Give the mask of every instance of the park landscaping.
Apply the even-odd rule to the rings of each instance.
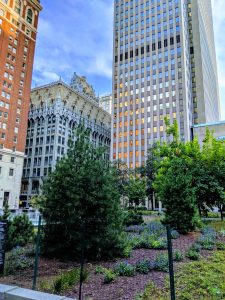
[[[193,299],[199,295],[200,299],[225,299],[223,271],[220,280],[217,273],[219,260],[223,261],[225,244],[223,215],[225,203],[225,142],[215,140],[208,130],[202,150],[196,140],[185,143],[179,141],[177,122],[170,126],[166,121],[168,127],[167,134],[171,134],[173,138],[170,143],[156,144],[150,149],[146,166],[132,171],[121,161],[110,163],[104,159],[104,148],[97,148],[89,142],[89,132],[78,127],[76,142],[70,141],[68,154],[58,162],[55,169],[44,182],[41,195],[31,200],[41,213],[44,221],[40,238],[40,252],[37,289],[48,292],[78,298],[79,282],[83,283],[82,294],[84,299],[91,300],[138,299],[163,299],[169,297],[168,282],[168,273],[169,269],[167,236],[172,236],[173,256],[178,299]],[[39,239],[33,235],[29,221],[24,217],[11,221],[6,208],[3,219],[9,221],[9,234],[7,238],[7,247],[5,273],[0,282],[31,288],[34,271],[34,245]],[[144,206],[147,195],[152,202],[154,196],[161,200],[164,210],[163,214],[149,213]],[[199,273],[193,273],[194,267],[202,268],[202,276],[196,277],[197,286],[196,291],[192,291],[194,279]],[[217,206],[221,219],[220,223],[212,209]],[[205,264],[209,265],[209,275],[204,268]],[[209,278],[215,283],[215,287],[209,282]],[[203,223],[208,214],[207,223]],[[218,221],[213,223],[214,218]],[[201,291],[206,290],[205,294]]]
[[[132,250],[126,253],[126,257],[105,261],[87,261],[84,274],[83,295],[84,299],[96,300],[115,299],[136,299],[140,300],[155,299],[169,299],[168,278],[168,264],[167,247],[162,240],[165,238],[165,227],[159,222],[150,222],[152,223],[135,226],[128,226],[123,238],[127,238],[126,242]],[[199,299],[223,299],[221,295],[225,295],[224,282],[221,278],[224,278],[225,242],[225,224],[217,221],[206,226],[200,230],[183,235],[174,230],[172,233],[175,270],[176,290],[178,299],[196,299],[198,294]],[[64,262],[54,259],[44,258],[40,258],[39,268],[38,287],[39,290],[57,294],[66,295],[70,297],[78,297],[79,279],[79,263],[77,260]],[[22,255],[23,261],[27,259],[30,263],[23,266],[19,266],[6,276],[0,280],[3,283],[18,285],[24,287],[31,288],[33,276],[33,257],[31,247],[20,249],[21,253],[14,257],[15,261]],[[192,288],[199,279],[198,289]],[[190,298],[186,295],[192,295]]]

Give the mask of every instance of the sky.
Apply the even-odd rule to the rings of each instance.
[[[69,83],[74,71],[79,75],[87,76],[88,82],[92,84],[97,94],[101,95],[110,92],[112,88],[112,62],[113,40],[113,0],[90,0],[86,1],[82,0],[40,0],[44,10],[40,14],[34,66],[33,81],[33,87],[53,82],[57,80],[61,77],[63,81]],[[221,108],[221,119],[225,119],[225,0],[212,0],[217,58]]]

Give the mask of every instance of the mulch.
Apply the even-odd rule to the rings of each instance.
[[[165,278],[167,274],[162,272],[154,271],[147,274],[138,274],[132,277],[120,277],[114,282],[110,284],[104,284],[103,281],[104,276],[100,274],[95,274],[95,268],[100,265],[107,268],[114,266],[118,262],[125,261],[129,263],[134,264],[143,259],[154,260],[156,255],[161,252],[165,254],[166,250],[137,249],[132,252],[132,256],[127,259],[118,259],[114,261],[108,262],[89,263],[87,264],[90,274],[87,280],[83,285],[83,300],[133,300],[137,294],[143,292],[148,284],[152,282],[159,287],[163,287]],[[64,263],[56,260],[52,260],[41,258],[39,264],[39,281],[58,274],[63,270],[71,269],[74,267],[78,267],[78,264],[73,262]],[[27,271],[22,271],[13,276],[9,276],[0,278],[0,282],[23,287],[28,288],[32,287],[33,270],[25,270]],[[199,233],[188,233],[190,234],[180,236],[179,238],[173,241],[173,249],[179,250],[184,253],[196,239]],[[75,285],[71,290],[66,293],[66,297],[78,298],[79,285]],[[181,264],[181,263],[175,263],[175,271],[177,266]],[[206,252],[202,255],[207,256],[209,252]],[[182,263],[186,262],[186,258]]]

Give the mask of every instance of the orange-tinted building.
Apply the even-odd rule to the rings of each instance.
[[[30,103],[30,95],[34,55],[37,31],[39,13],[42,8],[39,0],[0,0],[0,210],[6,202],[8,203],[11,209],[17,209],[19,205],[19,198],[22,172],[26,138],[28,114]]]

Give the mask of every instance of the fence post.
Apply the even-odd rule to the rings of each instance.
[[[80,275],[79,292],[79,300],[82,300],[82,291],[83,279],[83,275],[85,259],[84,255],[85,247],[85,225],[83,220],[81,227],[81,251],[80,268]]]
[[[41,215],[39,215],[38,228],[36,244],[35,255],[34,271],[33,284],[32,289],[35,290],[36,288],[36,284],[38,272],[38,263],[40,247],[40,239],[41,223]]]
[[[174,277],[173,260],[173,253],[172,244],[171,233],[171,229],[169,225],[166,226],[167,232],[167,236],[168,248],[169,266],[170,285],[170,288],[171,300],[175,300],[175,288]]]

